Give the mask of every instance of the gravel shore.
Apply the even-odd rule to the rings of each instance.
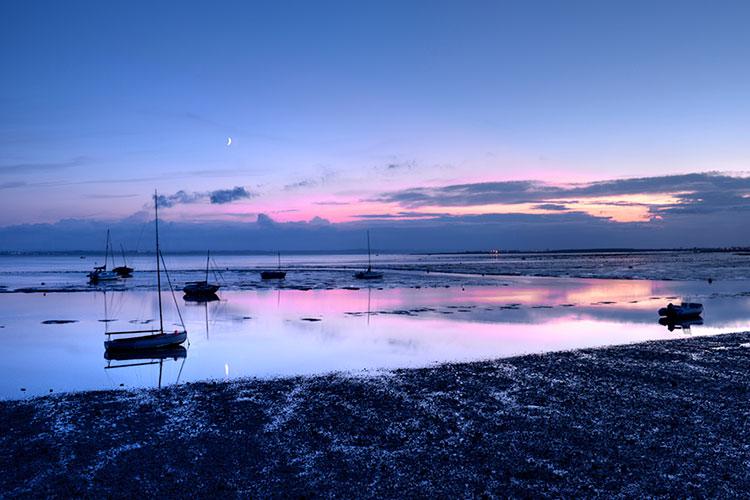
[[[133,497],[138,495],[267,497],[272,496],[339,497],[609,496],[720,497],[745,496],[750,487],[750,332],[458,364],[448,364],[422,369],[263,380],[187,384],[159,390],[72,393],[21,401],[0,401],[0,497]]]

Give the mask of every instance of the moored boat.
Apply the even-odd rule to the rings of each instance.
[[[214,295],[219,289],[221,285],[210,283],[204,280],[205,281],[201,281],[187,282],[183,288],[183,291],[186,296]]]
[[[185,295],[184,297],[187,301],[192,298],[197,298],[215,296],[216,292],[220,289],[220,284],[209,283],[208,279],[210,256],[210,250],[207,254],[206,268],[205,275],[205,280],[187,282],[182,289]]]
[[[368,256],[368,265],[366,270],[357,272],[352,276],[356,279],[365,280],[375,280],[384,278],[384,273],[377,271],[372,270],[371,258],[370,237],[369,229],[367,232]]]
[[[187,341],[187,332],[175,298],[175,305],[178,309],[182,329],[169,332],[164,331],[163,309],[161,287],[161,265],[164,261],[159,246],[158,213],[158,197],[156,192],[154,196],[155,215],[157,292],[159,313],[159,329],[151,329],[111,332],[105,331],[108,338],[104,345],[106,351],[135,351],[152,350],[177,346]],[[147,334],[115,339],[110,339],[110,335],[134,335],[137,334]],[[174,299],[174,293],[168,273],[167,276],[170,290]]]
[[[87,274],[90,283],[95,284],[104,281],[113,281],[119,279],[120,275],[116,272],[114,270],[110,271],[107,270],[107,265],[110,255],[110,231],[107,229],[107,234],[105,248],[105,255],[104,264],[101,266],[95,266],[93,270]],[[114,258],[112,255],[112,262],[114,266]]]
[[[263,280],[280,279],[285,279],[287,272],[281,269],[280,252],[277,252],[278,260],[278,268],[275,270],[267,270],[261,271],[261,277]]]
[[[92,272],[88,273],[87,277],[91,283],[96,283],[104,281],[113,281],[117,280],[121,277],[117,272],[113,271],[109,271],[106,269],[106,265],[102,266],[96,266]]]
[[[114,267],[113,271],[123,278],[127,278],[132,277],[132,273],[135,272],[133,268],[128,266],[126,260],[125,255],[125,251],[123,245],[120,245],[122,254],[123,264],[122,266]]]
[[[703,311],[703,305],[699,303],[686,303],[684,302],[678,305],[670,303],[664,308],[660,308],[658,311],[659,316],[663,316],[669,318],[682,318],[697,317],[701,315]]]

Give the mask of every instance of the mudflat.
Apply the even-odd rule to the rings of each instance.
[[[345,497],[488,496],[741,496],[750,488],[750,448],[747,437],[750,423],[750,333],[741,333],[525,356],[493,361],[438,365],[427,368],[263,380],[257,379],[183,384],[156,390],[79,392],[0,403],[0,492],[3,497],[42,496],[123,497],[160,494],[267,496],[340,496]]]

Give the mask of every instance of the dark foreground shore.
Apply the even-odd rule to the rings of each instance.
[[[356,377],[338,376],[181,385],[160,391],[79,393],[0,404],[0,496],[131,497],[142,495],[339,496],[343,497],[506,496],[744,496],[750,485],[750,332],[463,364]]]

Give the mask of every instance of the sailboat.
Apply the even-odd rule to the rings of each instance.
[[[354,274],[354,278],[358,279],[367,280],[371,280],[382,279],[384,275],[382,272],[374,271],[372,270],[371,259],[370,236],[369,229],[367,232],[368,254],[368,268],[364,271],[360,271]]]
[[[263,280],[276,279],[284,279],[286,275],[286,271],[281,270],[280,253],[281,252],[277,252],[278,260],[278,266],[277,270],[266,270],[261,272],[261,277]]]
[[[120,277],[125,278],[131,277],[134,270],[132,267],[127,266],[125,255],[125,251],[123,245],[120,245],[121,249],[122,257],[123,261],[123,265],[113,268],[113,271],[119,275]]]
[[[203,298],[205,297],[210,298],[216,294],[220,287],[220,284],[209,283],[208,280],[210,256],[210,251],[207,252],[206,271],[205,280],[199,281],[187,282],[183,289],[185,295],[185,299],[196,298]]]
[[[103,281],[113,281],[119,279],[120,275],[116,272],[107,270],[107,264],[110,254],[110,245],[111,247],[110,232],[108,228],[105,249],[105,255],[104,264],[101,266],[95,266],[92,272],[87,275],[91,283],[97,283]],[[114,266],[114,257],[112,257],[113,261]]]
[[[109,339],[111,335],[148,334],[104,341],[105,350],[111,352],[120,351],[151,350],[178,346],[187,340],[187,333],[171,284],[168,273],[167,278],[177,311],[180,318],[182,329],[176,329],[172,332],[165,332],[164,327],[161,285],[161,266],[164,262],[159,246],[159,235],[157,193],[154,197],[155,210],[156,258],[157,280],[157,291],[159,311],[159,329],[122,331],[118,332],[105,332]]]

